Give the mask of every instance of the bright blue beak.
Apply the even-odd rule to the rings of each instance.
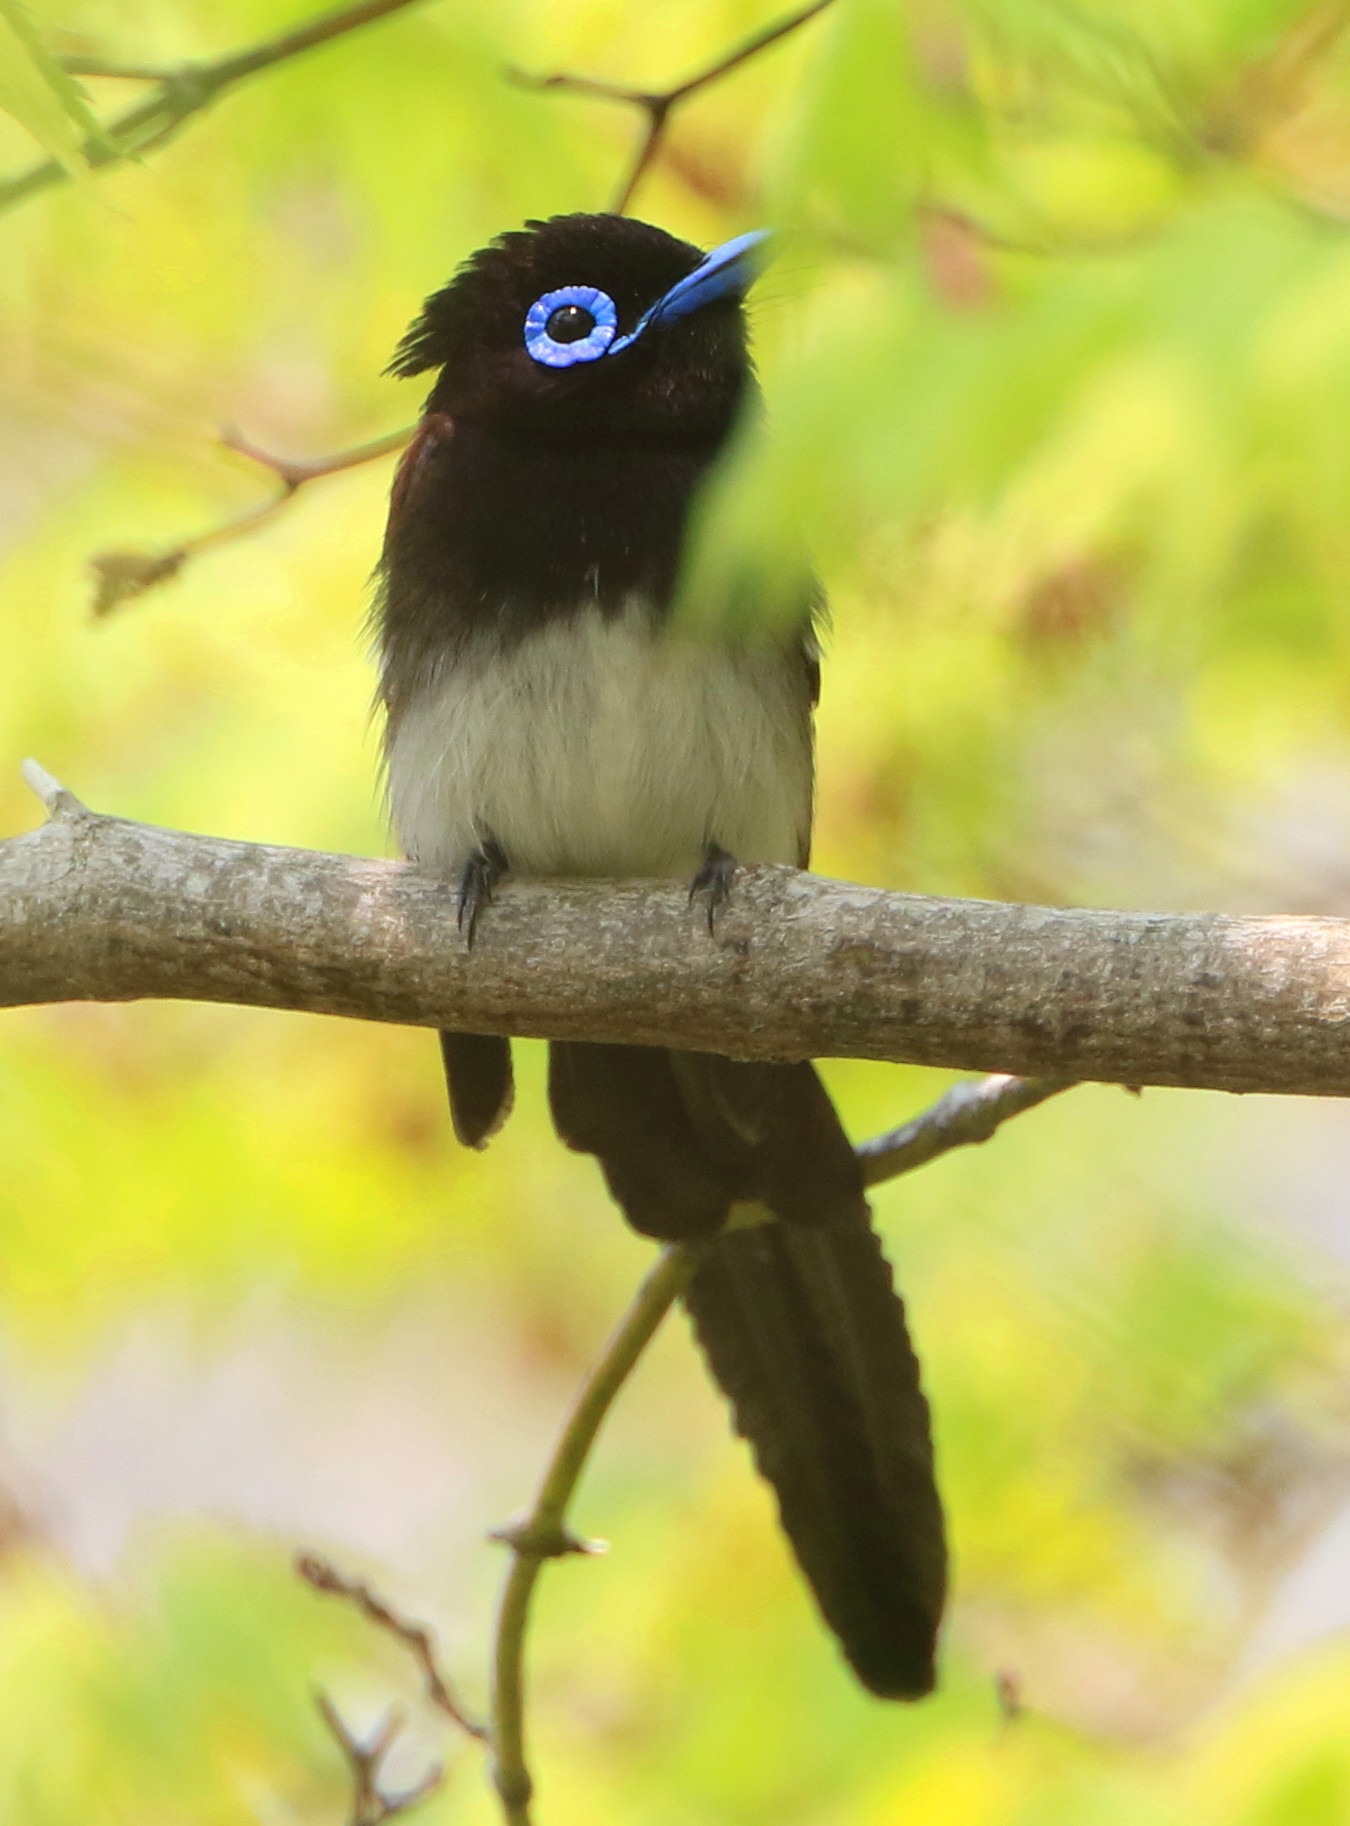
[[[606,352],[610,355],[618,353],[633,343],[655,324],[687,316],[720,299],[743,294],[754,280],[764,260],[760,252],[770,235],[770,231],[760,230],[744,234],[726,242],[708,254],[696,269],[676,284],[644,313],[630,333],[613,341]]]

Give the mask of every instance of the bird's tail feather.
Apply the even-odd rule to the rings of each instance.
[[[482,1149],[506,1120],[515,1101],[510,1042],[502,1037],[443,1031],[439,1035],[453,1126],[461,1144]]]
[[[884,1698],[918,1698],[933,1688],[936,1638],[946,1586],[942,1515],[934,1481],[927,1406],[888,1265],[871,1228],[769,1224],[730,1230],[718,1237],[685,1297],[703,1350],[765,1477],[777,1495],[782,1524],[823,1613],[863,1685]]]
[[[775,1491],[785,1531],[826,1619],[863,1684],[882,1697],[916,1698],[930,1690],[945,1583],[943,1522],[933,1469],[928,1409],[891,1272],[871,1226],[857,1162],[814,1069],[808,1065],[748,1065],[707,1056],[565,1043],[551,1050],[550,1093],[558,1132],[568,1144],[597,1155],[616,1199],[639,1230],[668,1238],[713,1238],[685,1298],[699,1342],[765,1477]]]

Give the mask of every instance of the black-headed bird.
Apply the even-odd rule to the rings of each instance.
[[[707,255],[656,227],[615,215],[566,215],[500,236],[428,300],[396,351],[393,374],[437,376],[393,488],[377,608],[387,784],[394,825],[408,855],[457,882],[461,925],[469,940],[500,876],[681,878],[713,920],[740,864],[807,865],[811,835],[819,589],[804,576],[798,613],[735,629],[674,614],[690,505],[755,392],[743,306],[763,237],[745,235]],[[915,1698],[931,1690],[947,1563],[927,1411],[900,1301],[871,1223],[858,1162],[813,1067],[621,1045],[552,1043],[548,1100],[562,1141],[597,1157],[612,1195],[636,1230],[662,1240],[712,1239],[685,1297],[700,1344],[778,1501],[782,1523],[823,1613],[864,1685],[882,1697]],[[509,1042],[501,1037],[442,1035],[454,1129],[463,1143],[481,1147],[506,1118],[513,1097]]]

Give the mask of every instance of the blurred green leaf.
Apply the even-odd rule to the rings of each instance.
[[[768,415],[730,453],[688,559],[693,614],[795,614],[812,564],[831,601],[820,723],[816,867],[899,888],[1084,904],[1349,912],[1350,746],[1350,53],[1331,10],[1297,0],[851,1],[680,111],[639,211],[706,246],[761,221],[786,230],[751,305]],[[614,1414],[575,1519],[614,1553],[551,1571],[531,1654],[543,1826],[785,1826],[1327,1826],[1344,1807],[1350,1659],[1309,1637],[1336,1614],[1338,1579],[1306,1555],[1350,1495],[1344,1108],[1086,1087],[876,1196],[925,1371],[957,1552],[941,1693],[917,1709],[879,1707],[850,1685],[791,1568],[768,1500],[676,1320]],[[483,1157],[453,1147],[431,1036],[237,1009],[76,1005],[7,1013],[0,1057],[0,1331],[6,1379],[0,1503],[0,1813],[8,1826],[340,1821],[350,1801],[307,1694],[328,1680],[361,1724],[417,1687],[394,1648],[289,1580],[292,1547],[320,1545],[437,1625],[452,1673],[477,1697],[499,1559],[479,1538],[525,1496],[567,1396],[650,1255],[617,1221],[597,1174],[550,1135],[541,1049],[523,1045],[512,1127]],[[317,483],[248,543],[225,544],[91,626],[82,582],[92,553],[109,596],[153,582],[151,557],[257,497],[211,440],[222,422],[297,457],[338,449],[408,420],[422,394],[381,374],[417,303],[487,238],[529,216],[603,205],[632,150],[626,112],[503,83],[507,63],[657,85],[709,60],[773,11],[733,0],[651,9],[506,0],[491,10],[429,5],[241,88],[153,162],[124,165],[7,216],[0,274],[0,816],[19,831],[38,815],[7,756],[35,753],[95,808],[247,838],[386,853],[361,623],[390,481],[387,463]],[[295,24],[294,0],[137,0],[117,18],[118,51],[153,66],[209,56]],[[878,1133],[937,1093],[942,1075],[835,1062],[825,1068],[852,1134]],[[493,1819],[475,1751],[425,1818]],[[106,0],[67,0],[61,41],[97,53],[109,32]],[[995,1676],[1026,1710],[1000,1716]],[[213,1517],[185,1546],[178,1517]]]
[[[75,175],[88,167],[84,148],[87,140],[101,141],[105,135],[81,85],[69,75],[47,48],[35,19],[23,0],[0,0],[0,108],[20,123],[49,154]]]

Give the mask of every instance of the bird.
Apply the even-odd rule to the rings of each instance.
[[[728,624],[680,611],[681,563],[697,497],[739,424],[759,407],[744,301],[767,253],[764,234],[743,234],[708,253],[652,224],[617,214],[566,214],[501,233],[426,299],[388,368],[398,378],[434,376],[421,419],[395,475],[373,609],[387,802],[404,853],[455,883],[459,926],[470,945],[503,877],[657,877],[684,882],[711,935],[741,867],[765,863],[808,866],[823,594],[805,573],[791,611]],[[892,1273],[872,1224],[858,1161],[813,1065],[573,1040],[549,1044],[548,1100],[562,1142],[597,1159],[614,1202],[641,1235],[702,1246],[684,1301],[708,1366],[777,1501],[782,1527],[821,1613],[862,1685],[880,1698],[918,1699],[933,1689],[948,1565],[928,1407]],[[504,1037],[441,1034],[453,1129],[466,1146],[484,1147],[514,1102],[510,1043]]]

